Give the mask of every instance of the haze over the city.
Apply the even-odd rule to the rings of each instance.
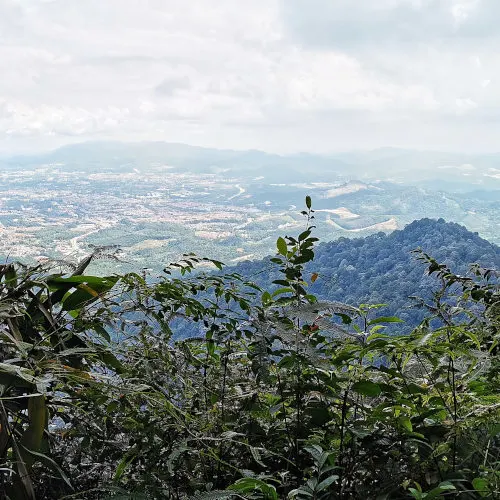
[[[222,148],[253,148],[274,152],[328,152],[389,146],[471,152],[497,151],[500,92],[500,33],[497,28],[500,6],[497,0],[309,0],[257,0],[243,3],[232,0],[152,0],[147,2],[136,0],[0,0],[0,154],[31,153],[85,140],[159,140]]]

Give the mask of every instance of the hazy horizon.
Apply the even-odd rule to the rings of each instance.
[[[67,142],[60,144],[36,148],[24,147],[8,151],[0,150],[0,158],[6,159],[23,156],[41,156],[56,152],[61,149],[70,148],[74,146],[108,144],[120,144],[124,146],[141,145],[151,143],[185,146],[191,148],[197,148],[210,150],[244,152],[254,152],[285,157],[292,156],[308,155],[322,157],[376,153],[384,151],[395,151],[409,153],[417,153],[444,154],[470,156],[493,156],[500,155],[500,147],[489,151],[481,150],[475,151],[469,150],[408,147],[393,145],[383,145],[371,148],[365,147],[324,151],[299,150],[279,151],[254,147],[220,147],[177,141],[145,139],[144,140],[104,138],[88,139],[75,142]]]

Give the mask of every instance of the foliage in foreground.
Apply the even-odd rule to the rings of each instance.
[[[313,212],[306,198],[307,229],[297,237],[279,238],[274,262],[281,275],[272,294],[236,275],[189,275],[200,260],[191,255],[165,271],[166,277],[153,284],[140,274],[99,278],[84,275],[90,257],[71,275],[52,273],[45,268],[27,269],[10,264],[0,267],[0,425],[0,490],[4,499],[96,498],[295,499],[364,498],[496,498],[500,491],[500,365],[499,360],[500,294],[496,272],[473,267],[468,277],[458,276],[425,254],[419,254],[440,286],[431,303],[422,303],[427,318],[408,336],[384,336],[384,327],[400,320],[384,316],[380,305],[360,305],[357,309],[337,302],[319,301],[308,293],[308,285],[322,277],[303,269],[314,257]],[[206,336],[172,342],[172,324],[179,320],[202,323]],[[181,277],[171,276],[174,269],[180,270]]]

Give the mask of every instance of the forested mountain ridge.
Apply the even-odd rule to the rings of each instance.
[[[415,326],[424,316],[424,310],[408,307],[416,302],[408,298],[414,296],[429,299],[436,284],[425,272],[425,267],[412,251],[420,249],[440,262],[444,262],[457,274],[467,274],[470,264],[477,263],[485,267],[498,268],[500,263],[500,247],[467,230],[464,226],[442,220],[422,219],[410,223],[403,229],[387,234],[382,232],[363,238],[349,239],[344,237],[332,242],[320,243],[316,249],[314,261],[308,264],[306,271],[318,274],[318,278],[310,287],[310,292],[324,299],[340,301],[351,305],[368,304],[388,304],[383,313],[398,316],[406,322],[408,328]],[[272,281],[279,278],[279,273],[269,260],[242,262],[234,268],[236,272],[253,279],[267,288]]]

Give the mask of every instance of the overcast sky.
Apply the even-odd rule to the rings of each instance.
[[[42,0],[0,0],[0,152],[32,151],[84,140],[107,139],[134,140],[161,140],[228,148],[255,148],[277,152],[310,151],[324,152],[392,146],[469,151],[500,151],[500,0]]]

